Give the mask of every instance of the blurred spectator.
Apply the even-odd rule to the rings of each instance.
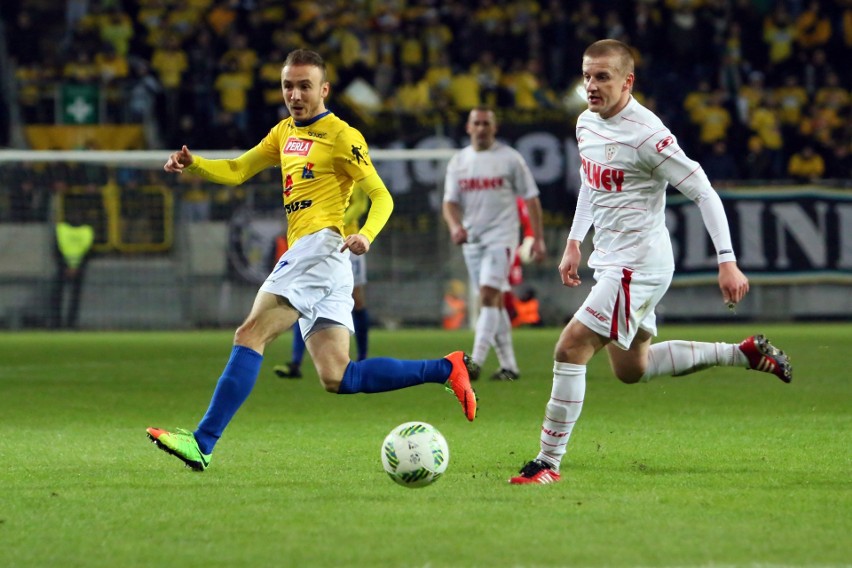
[[[448,282],[446,288],[443,301],[442,314],[442,327],[446,330],[452,330],[461,329],[465,323],[467,314],[466,287],[462,280],[453,279]]]
[[[236,4],[240,2],[233,0],[219,0],[207,14],[207,23],[215,34],[220,37],[225,37],[234,24],[237,18]]]
[[[850,104],[850,99],[852,99],[852,93],[841,86],[839,75],[833,71],[828,73],[823,84],[816,90],[813,102],[818,106],[830,108],[839,114],[842,114]]]
[[[806,51],[812,51],[818,48],[825,48],[832,36],[832,26],[830,20],[823,10],[821,0],[810,0],[807,5],[806,9],[798,15],[795,22],[796,36],[796,44],[802,49]]]
[[[716,90],[710,96],[705,106],[698,108],[693,115],[693,119],[699,128],[700,156],[705,156],[711,153],[711,149],[717,142],[726,140],[728,130],[732,123],[730,112],[724,107],[725,93],[720,90]]]
[[[535,290],[531,287],[526,287],[514,302],[515,313],[511,321],[513,327],[526,326],[540,327],[544,324],[540,314],[539,303]]]
[[[95,235],[93,227],[85,223],[79,211],[72,208],[65,212],[65,219],[56,224],[55,233],[56,274],[51,294],[51,327],[56,329],[61,328],[74,329],[78,326],[80,298],[86,265],[91,253]],[[64,307],[65,292],[70,286],[67,311]]]
[[[783,176],[783,138],[778,115],[777,104],[773,96],[767,95],[753,111],[750,118],[749,126],[752,131],[761,141],[765,152],[771,156],[771,162],[769,174],[770,179]]]
[[[113,6],[106,9],[104,13],[99,19],[99,37],[101,41],[112,46],[117,54],[123,57],[128,55],[130,43],[134,35],[133,23],[129,16],[125,13],[117,6]]]
[[[138,60],[132,65],[132,77],[129,92],[128,107],[130,114],[131,121],[142,124],[146,143],[149,148],[162,148],[161,137],[161,128],[158,122],[158,101],[162,93],[162,88],[146,61]]]
[[[777,176],[774,170],[773,164],[774,158],[766,149],[763,142],[759,136],[751,136],[748,141],[743,174],[744,179],[766,182]]]
[[[393,96],[392,101],[391,110],[398,112],[410,114],[415,114],[427,111],[431,106],[431,100],[428,82],[424,80],[416,80],[413,69],[405,66],[402,70],[402,82]]]
[[[214,83],[214,87],[219,93],[219,107],[223,112],[231,115],[233,123],[243,132],[247,131],[249,120],[248,93],[253,84],[252,75],[244,71],[240,70],[238,62],[230,59],[225,65],[223,69],[217,76]]]
[[[786,64],[791,60],[796,32],[795,26],[785,2],[778,2],[770,14],[765,18],[763,26],[763,39],[768,48],[768,71],[773,78],[782,76],[786,70]]]
[[[210,191],[205,185],[204,180],[198,176],[180,176],[178,180],[179,182],[179,220],[190,222],[206,221],[210,219],[211,213],[211,202]]]
[[[13,170],[14,176],[8,185],[9,197],[10,222],[42,222],[47,220],[49,205],[48,195],[43,183],[43,177],[31,163],[26,163]]]
[[[808,94],[801,85],[796,74],[789,74],[785,76],[783,86],[774,89],[774,97],[778,104],[778,117],[783,139],[791,144],[795,144],[798,127],[802,119],[803,111],[809,100]]]
[[[793,154],[788,163],[787,172],[797,183],[812,183],[822,179],[825,172],[825,164],[822,156],[817,153],[811,145],[805,145],[801,151]]]
[[[79,83],[94,83],[98,81],[99,77],[99,70],[88,51],[78,51],[72,60],[68,61],[63,67],[62,74],[62,78],[68,82]]]
[[[481,51],[477,60],[471,65],[470,70],[476,77],[479,85],[481,103],[495,108],[498,107],[505,98],[499,96],[499,93],[502,75],[502,69],[495,63],[493,53],[488,50]]]
[[[259,63],[259,57],[257,51],[249,46],[248,39],[244,34],[233,34],[228,41],[228,48],[219,60],[219,64],[220,68],[230,68],[230,62],[236,62],[236,70],[251,77]]]
[[[481,104],[479,83],[477,77],[468,70],[459,70],[451,76],[448,88],[448,93],[452,107],[460,111],[468,111],[480,105]]]
[[[157,74],[163,95],[165,116],[164,125],[164,136],[168,139],[173,138],[173,133],[178,123],[178,119],[181,108],[181,90],[183,82],[183,76],[188,68],[188,58],[186,52],[180,47],[180,41],[176,35],[170,34],[165,37],[164,44],[155,50],[151,58],[151,67]]]
[[[545,47],[543,51],[544,63],[544,71],[549,77],[551,82],[556,88],[563,89],[567,86],[569,77],[573,77],[574,73],[569,73],[569,64],[568,55],[573,31],[567,10],[567,6],[560,0],[548,0],[547,10],[542,10],[541,41]],[[492,101],[485,100],[485,104],[492,107],[496,106],[496,99]]]
[[[281,84],[281,72],[284,59],[284,55],[280,49],[275,46],[266,56],[258,68],[257,77],[257,84],[261,103],[254,121],[258,124],[274,124],[281,120],[287,113],[286,107],[283,103]]]
[[[801,73],[804,78],[804,85],[809,95],[813,95],[820,87],[826,84],[829,75],[835,73],[835,69],[829,61],[825,50],[821,49],[817,49],[810,53],[802,53]]]
[[[182,79],[182,92],[181,96],[182,108],[188,107],[192,109],[193,120],[201,135],[206,135],[216,113],[217,103],[217,98],[214,84],[217,73],[216,59],[209,54],[215,52],[213,38],[210,32],[206,30],[200,30],[190,43],[187,49],[187,57],[188,67]]]

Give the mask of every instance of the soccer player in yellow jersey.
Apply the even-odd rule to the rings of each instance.
[[[327,391],[340,394],[385,392],[429,382],[444,384],[454,392],[470,422],[476,417],[476,396],[470,385],[468,356],[459,350],[441,359],[414,361],[381,358],[351,361],[349,355],[349,337],[352,332],[353,278],[349,254],[364,255],[388,219],[393,206],[391,195],[377,174],[362,134],[326,109],[324,100],[330,89],[321,55],[301,48],[288,54],[282,69],[282,93],[291,116],[275,125],[260,143],[236,159],[210,160],[192,154],[186,146],[170,155],[163,169],[175,173],[190,172],[220,184],[239,185],[265,168],[280,165],[283,181],[283,201],[288,224],[287,237],[289,246],[259,290],[248,317],[236,330],[231,355],[215,389],[207,411],[195,431],[148,428],[148,436],[156,445],[199,472],[208,467],[215,444],[256,383],[266,345],[298,321],[321,382]],[[344,212],[355,184],[367,194],[372,204],[365,222],[358,232],[344,236]]]

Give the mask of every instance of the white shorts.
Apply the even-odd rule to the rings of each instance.
[[[609,338],[622,349],[628,350],[640,327],[654,336],[657,334],[655,308],[666,292],[671,282],[673,273],[652,274],[633,272],[628,269],[600,269],[595,271],[594,277],[596,281],[585,301],[574,316],[587,327],[599,335]]]
[[[340,325],[355,333],[351,312],[354,305],[352,297],[353,285],[352,266],[349,260],[350,251],[339,252],[344,242],[339,234],[329,229],[323,229],[300,239],[281,256],[272,272],[261,286],[260,290],[286,298],[300,314],[299,323],[304,339],[312,333],[330,325]]]
[[[469,275],[471,286],[477,290],[484,285],[502,291],[507,291],[511,289],[509,282],[509,273],[514,257],[514,249],[506,246],[488,246],[476,244],[463,244],[462,250]]]
[[[366,255],[360,255],[350,254],[350,258],[354,282],[355,287],[367,285],[367,270]]]

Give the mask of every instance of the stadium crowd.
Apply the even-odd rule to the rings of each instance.
[[[39,0],[4,1],[2,15],[18,85],[17,93],[25,124],[54,122],[56,83],[69,82],[100,85],[108,111],[102,122],[149,122],[156,126],[148,141],[150,147],[189,147],[242,148],[255,143],[285,112],[280,90],[280,68],[285,55],[295,47],[310,46],[327,58],[334,90],[330,108],[362,129],[367,137],[391,124],[443,120],[460,130],[465,111],[483,102],[505,112],[565,111],[567,133],[580,107],[570,105],[578,85],[581,51],[590,42],[605,37],[623,40],[635,48],[639,69],[635,95],[679,133],[683,144],[715,180],[846,179],[852,177],[850,161],[852,67],[846,63],[852,51],[852,0],[615,0],[607,2],[544,0],[390,0],[386,1],[166,0],[67,0],[57,13],[56,3]],[[44,33],[52,21],[56,33]]]

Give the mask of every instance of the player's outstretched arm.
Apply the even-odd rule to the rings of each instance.
[[[580,241],[571,239],[568,239],[566,245],[561,261],[558,268],[562,282],[565,286],[572,287],[580,286],[581,282],[578,272],[579,266],[582,259],[582,254],[580,250]]]
[[[172,173],[182,173],[184,168],[192,164],[193,162],[193,157],[187,146],[183,145],[180,151],[175,152],[170,155],[164,167],[164,171]]]

